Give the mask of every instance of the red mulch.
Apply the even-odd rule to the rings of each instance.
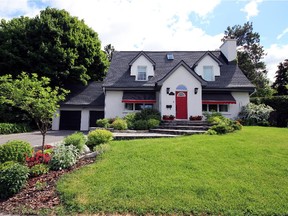
[[[14,213],[21,214],[22,210],[20,209],[25,209],[25,211],[30,210],[36,212],[41,209],[52,209],[60,204],[60,199],[57,193],[56,188],[56,183],[60,176],[66,173],[68,173],[85,165],[93,163],[95,160],[95,158],[91,159],[83,159],[78,161],[74,166],[69,169],[62,170],[56,171],[51,171],[48,173],[37,177],[29,178],[28,182],[24,188],[17,194],[7,200],[0,200],[0,213]],[[41,188],[35,186],[37,181],[43,183]]]

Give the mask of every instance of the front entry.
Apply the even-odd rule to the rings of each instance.
[[[187,91],[176,91],[176,119],[187,119]]]

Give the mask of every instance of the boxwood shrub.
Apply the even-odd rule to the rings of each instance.
[[[109,123],[109,119],[105,118],[101,119],[99,119],[96,121],[96,125],[99,127],[108,128],[110,124]]]
[[[23,187],[26,183],[29,175],[29,168],[16,162],[12,161],[6,161],[5,163],[1,164],[0,165],[0,197],[1,199],[5,199],[19,192]]]
[[[25,163],[26,159],[26,155],[28,157],[32,156],[33,150],[32,146],[27,142],[19,140],[11,140],[13,141],[8,141],[8,142],[2,145],[0,145],[0,163],[2,163],[8,161],[13,161],[21,163]]]
[[[97,145],[98,145],[102,144],[107,143],[113,139],[113,135],[110,131],[103,129],[95,129],[97,130],[90,131],[87,137],[88,137],[86,144],[91,150]]]
[[[76,132],[72,134],[65,137],[63,141],[64,145],[69,146],[67,145],[72,145],[76,147],[80,153],[81,152],[82,152],[84,148],[85,142],[86,144],[86,139],[85,135],[81,132]]]
[[[111,124],[111,127],[117,130],[127,130],[128,127],[127,124],[126,120],[118,118]]]

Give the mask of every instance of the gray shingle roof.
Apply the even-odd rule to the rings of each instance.
[[[99,108],[104,108],[104,99],[105,99],[102,87],[103,82],[92,81],[94,82],[90,82],[87,86],[80,85],[82,84],[74,85],[73,85],[69,87],[70,91],[65,101],[61,103],[61,107],[76,106],[88,107]]]
[[[176,66],[179,62],[184,61],[191,69],[196,64],[201,57],[207,53],[206,51],[160,51],[161,52],[153,51],[145,51],[145,53],[149,58],[155,62],[155,76],[150,78],[146,81],[135,81],[135,76],[130,76],[130,72],[129,63],[140,53],[137,51],[117,51],[113,54],[113,58],[108,72],[104,82],[103,86],[107,87],[116,88],[148,88],[154,87],[156,83],[160,80]],[[228,63],[226,59],[220,51],[208,51],[217,58],[222,65],[220,68],[220,72],[221,76],[216,77],[215,81],[207,82],[205,89],[231,89],[235,88],[250,91],[254,91],[254,86],[247,78],[235,63]],[[173,53],[174,57],[174,60],[167,60],[166,55],[168,53]]]

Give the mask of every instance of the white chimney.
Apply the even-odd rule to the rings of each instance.
[[[236,59],[237,57],[237,49],[236,51],[237,45],[236,46],[237,39],[225,39],[224,43],[220,46],[220,49],[221,51],[227,59],[228,61],[229,62],[230,62]]]

